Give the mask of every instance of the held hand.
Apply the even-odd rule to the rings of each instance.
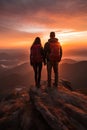
[[[45,66],[47,63],[45,59],[44,64]]]
[[[45,65],[48,63],[44,62],[44,66]]]
[[[45,58],[43,62],[45,66],[47,63],[46,59]]]

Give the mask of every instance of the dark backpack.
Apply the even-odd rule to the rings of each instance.
[[[49,60],[52,62],[59,62],[60,58],[60,43],[56,41],[52,42],[54,41],[50,42],[49,41],[50,51],[49,56]]]
[[[40,44],[36,44],[31,47],[31,52],[30,59],[32,64],[35,63],[39,63],[43,61],[43,59],[41,53],[41,45]]]

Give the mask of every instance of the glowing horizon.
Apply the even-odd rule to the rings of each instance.
[[[80,49],[86,49],[87,47],[87,1],[83,0],[73,0],[75,1],[69,0],[70,1],[65,0],[59,1],[60,0],[55,0],[55,2],[52,0],[43,0],[45,1],[38,0],[37,5],[34,0],[31,1],[27,0],[17,1],[13,0],[9,1],[4,0],[0,0],[0,49],[5,48],[28,48],[33,42],[35,38],[35,37],[39,36],[41,39],[42,44],[44,47],[45,41],[46,43],[49,38],[49,35],[51,31],[55,31],[56,35],[56,36],[63,47],[64,51],[67,50],[76,48],[77,50]]]
[[[77,47],[80,42],[80,46],[83,46],[83,43],[85,47],[87,44],[86,45],[87,41],[87,36],[86,38],[87,34],[87,31],[81,31],[79,32],[66,30],[65,32],[65,30],[61,32],[56,32],[55,30],[56,36],[59,40],[60,44],[65,46],[65,44],[68,45],[76,44]],[[18,39],[14,39],[16,38],[12,39],[6,38],[9,39],[4,41],[4,40],[0,41],[5,44],[1,44],[0,47],[1,48],[12,48],[17,47],[15,48],[19,47],[17,48],[27,46],[31,46],[31,45],[33,42],[35,38],[34,35],[36,34],[33,34],[31,38],[26,39],[22,37],[23,40],[20,39],[22,38]],[[49,33],[47,32],[44,33],[40,36],[43,46],[47,40],[48,42],[49,37]],[[3,45],[6,44],[5,46]]]

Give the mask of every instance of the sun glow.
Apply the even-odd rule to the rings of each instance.
[[[72,43],[76,43],[77,41],[77,43],[85,41],[84,42],[84,44],[87,40],[87,31],[75,32],[76,31],[72,31],[68,32],[56,33],[56,37],[58,37],[61,43],[61,44]]]

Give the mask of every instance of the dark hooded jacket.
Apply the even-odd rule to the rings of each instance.
[[[50,45],[49,45],[51,41],[51,43],[54,42],[52,43],[57,42],[60,44],[60,43],[59,43],[57,38],[51,38],[47,40],[49,41],[45,43],[44,50],[45,61],[47,61],[48,63],[49,59],[50,49]],[[60,62],[62,57],[62,46],[60,45],[60,58],[58,62]]]

